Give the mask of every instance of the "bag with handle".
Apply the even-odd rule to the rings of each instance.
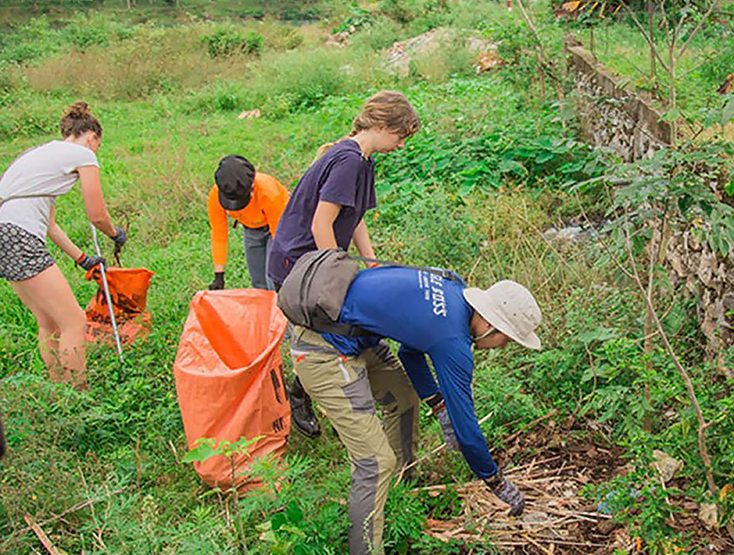
[[[193,464],[204,483],[226,490],[235,487],[244,492],[264,484],[251,468],[254,459],[270,455],[279,460],[286,450],[290,426],[290,407],[284,385],[280,347],[287,323],[281,312],[276,308],[275,292],[251,289],[221,291],[199,291],[192,300],[189,314],[184,326],[173,368],[179,405],[189,448],[193,449],[201,438],[214,439],[218,445],[222,440],[233,443],[244,437],[248,439],[260,438],[244,452],[236,454],[232,461],[219,454]]]
[[[356,326],[338,322],[342,306],[350,285],[359,271],[358,261],[423,270],[453,281],[461,282],[461,278],[449,270],[434,268],[410,266],[382,260],[351,256],[341,249],[325,249],[306,253],[297,260],[278,292],[278,306],[291,323],[322,333],[331,333],[348,336],[366,335],[369,333]]]

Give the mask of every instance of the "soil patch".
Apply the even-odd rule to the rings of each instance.
[[[593,434],[583,439],[571,438],[568,431],[560,431],[552,425],[524,434],[504,453],[521,462],[504,473],[526,494],[526,510],[520,518],[507,517],[508,507],[491,494],[482,481],[469,482],[455,488],[463,503],[462,515],[446,520],[428,519],[426,533],[442,541],[459,540],[469,543],[490,543],[506,553],[534,555],[566,554],[571,555],[611,555],[615,553],[641,554],[649,552],[643,543],[633,538],[627,529],[614,522],[612,516],[599,511],[599,505],[581,494],[585,485],[603,483],[624,472],[628,461],[622,458],[623,449],[590,438]],[[671,501],[676,507],[673,528],[689,533],[701,547],[697,555],[734,552],[734,544],[725,535],[725,531],[707,531],[697,517],[698,503],[678,498]],[[446,485],[419,488],[431,494],[439,495]]]

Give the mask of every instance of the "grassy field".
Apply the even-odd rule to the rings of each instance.
[[[561,123],[555,103],[541,97],[531,58],[501,71],[477,76],[456,45],[446,45],[432,66],[417,64],[405,78],[391,74],[379,49],[428,26],[431,19],[505,39],[508,51],[529,37],[517,13],[483,2],[413,2],[385,2],[381,13],[351,11],[340,16],[362,26],[345,49],[322,45],[338,20],[294,26],[272,20],[239,22],[198,20],[163,26],[118,21],[90,11],[61,26],[53,19],[31,19],[2,40],[0,86],[0,167],[5,167],[26,148],[55,137],[55,126],[64,106],[82,96],[105,126],[100,158],[104,193],[113,219],[130,230],[122,264],[154,270],[148,305],[153,321],[150,339],[127,348],[121,364],[110,347],[89,348],[90,390],[82,393],[49,383],[35,345],[36,324],[5,282],[0,284],[0,402],[11,454],[0,463],[0,553],[31,554],[41,549],[23,517],[33,515],[57,546],[69,553],[164,554],[241,553],[224,497],[203,488],[191,465],[180,462],[186,448],[171,368],[191,297],[209,283],[212,274],[205,200],[219,158],[238,152],[291,187],[308,166],[320,144],[344,136],[363,99],[382,87],[403,90],[419,111],[424,127],[400,152],[378,158],[378,208],[368,221],[378,256],[411,263],[449,266],[482,288],[501,278],[516,279],[534,291],[543,309],[543,352],[528,354],[517,348],[477,356],[474,397],[487,439],[498,452],[510,447],[503,439],[556,409],[556,428],[545,429],[558,439],[604,437],[605,444],[625,447],[631,470],[611,484],[588,489],[589,504],[628,487],[645,488],[645,498],[620,501],[616,518],[654,554],[673,547],[692,554],[705,539],[698,528],[670,527],[668,499],[658,494],[648,461],[657,447],[686,462],[681,481],[668,493],[674,501],[706,499],[701,464],[696,455],[695,419],[671,362],[660,351],[642,352],[643,316],[640,299],[595,244],[558,247],[543,239],[543,230],[579,217],[579,206],[563,185],[597,176],[609,159],[573,140],[573,122]],[[348,524],[345,503],[350,480],[347,456],[323,419],[325,432],[317,442],[291,436],[287,485],[277,492],[241,500],[248,553],[345,553]],[[669,322],[677,345],[690,368],[707,417],[716,423],[711,450],[720,486],[731,481],[734,452],[731,384],[712,377],[695,324],[694,300],[679,301],[679,322]],[[442,543],[422,533],[427,518],[448,518],[462,511],[452,486],[436,497],[416,494],[411,483],[392,489],[387,508],[387,553],[493,553],[492,546]],[[473,479],[460,454],[440,453],[419,468],[419,484],[460,484]],[[78,189],[58,202],[58,220],[72,239],[88,251],[92,245]],[[95,292],[80,271],[52,245],[51,251],[83,306]],[[228,287],[248,287],[240,239],[232,237],[227,272]],[[441,442],[437,423],[425,416],[421,449],[425,454]],[[260,536],[279,514],[299,515],[267,542]],[[591,194],[579,199],[593,218],[607,210],[602,197]],[[509,456],[507,463],[524,461],[541,447],[541,441]],[[252,44],[252,32],[263,39],[255,51],[244,47],[225,54],[221,44]],[[240,110],[261,109],[261,118],[238,120]],[[639,394],[646,386],[652,393],[648,400]],[[549,9],[540,4],[537,18]],[[653,424],[644,430],[643,415]]]

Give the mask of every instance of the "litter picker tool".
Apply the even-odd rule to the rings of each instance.
[[[123,360],[120,337],[115,317],[107,280],[105,264],[103,262],[100,267],[102,282],[106,301],[108,306],[111,323],[112,326],[117,350],[120,360]],[[92,236],[97,255],[102,256],[98,242],[96,228],[91,223]],[[119,252],[117,249],[114,256],[119,260]]]

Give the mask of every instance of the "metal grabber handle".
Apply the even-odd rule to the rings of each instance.
[[[123,358],[119,333],[115,317],[107,280],[105,264],[100,264],[100,268],[104,293],[106,301],[107,302],[117,350],[120,360],[124,359]],[[98,242],[96,229],[93,224],[90,224],[92,232],[92,236],[97,256],[102,256]]]

